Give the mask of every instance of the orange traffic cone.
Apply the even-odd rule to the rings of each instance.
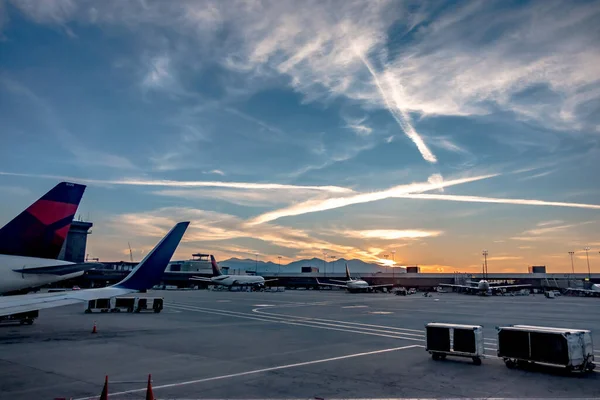
[[[96,321],[94,321],[93,329],[91,333],[93,333],[93,334],[97,333],[97,328]]]
[[[106,376],[104,386],[101,394],[99,400],[108,400],[108,376]]]
[[[151,374],[149,374],[148,378],[147,391],[146,396],[146,400],[153,400],[155,399],[153,394],[151,382]]]

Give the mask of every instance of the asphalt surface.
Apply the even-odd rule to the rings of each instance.
[[[562,370],[549,368],[509,369],[496,356],[496,325],[524,324],[593,330],[595,343],[600,344],[600,301],[596,299],[559,297],[549,300],[540,295],[525,297],[482,297],[454,294],[437,294],[431,298],[415,295],[405,297],[386,294],[352,294],[336,291],[288,291],[283,293],[184,291],[156,291],[148,295],[164,296],[166,308],[161,314],[147,313],[83,314],[83,305],[44,310],[33,326],[0,325],[0,399],[98,398],[105,378],[108,374],[110,399],[145,399],[146,378],[152,373],[154,394],[158,399],[326,398],[600,398],[600,373],[566,375]],[[479,367],[466,358],[451,358],[434,362],[424,348],[424,325],[429,322],[483,324],[487,357]],[[596,345],[596,362],[600,364],[600,347]],[[91,334],[95,320],[98,333]]]

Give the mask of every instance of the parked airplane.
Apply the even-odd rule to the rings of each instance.
[[[565,294],[576,294],[585,296],[589,296],[600,297],[600,285],[598,284],[592,284],[590,288],[591,289],[574,288],[570,288],[570,287],[566,289]]]
[[[31,288],[79,276],[95,264],[90,263],[80,264],[65,261],[57,260],[86,187],[83,185],[65,182],[61,182],[12,220],[0,229],[0,293],[4,294],[15,291],[27,291]]]
[[[274,281],[278,279],[273,279],[265,280],[262,276],[244,275],[223,275],[214,257],[211,254],[212,276],[211,278],[203,277],[199,277],[195,276],[190,278],[190,280],[194,280],[206,282],[218,285],[231,287],[232,286],[254,286],[259,287],[264,286],[265,282]]]
[[[331,279],[330,281],[342,283],[344,284],[321,283],[317,278],[317,283],[322,286],[328,286],[345,288],[351,293],[372,291],[374,289],[382,287],[390,287],[394,284],[370,285],[365,281],[361,279],[354,279],[351,277],[347,263],[346,264],[346,281],[342,281],[336,280]]]
[[[80,303],[99,298],[109,298],[136,292],[150,288],[159,283],[168,264],[190,222],[179,222],[171,230],[143,260],[121,281],[114,285],[103,288],[89,289],[65,292],[8,296],[9,297],[0,297],[0,316],[4,316],[67,305]]]
[[[450,284],[440,283],[439,286],[446,287],[458,288],[463,289],[468,293],[474,293],[482,295],[487,295],[491,290],[492,294],[498,291],[503,291],[507,289],[511,289],[531,287],[531,284],[504,285],[496,285],[490,284],[486,279],[482,279],[479,281],[466,281],[471,285],[464,285]]]

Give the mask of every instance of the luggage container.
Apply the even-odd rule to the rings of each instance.
[[[484,347],[482,326],[478,325],[469,325],[438,323],[430,323],[426,325],[426,349],[432,356],[433,360],[445,359],[447,355],[472,358],[474,364],[480,365],[484,356]]]
[[[142,298],[136,298],[136,303],[135,307],[134,312],[138,313],[144,310],[151,310],[155,313],[160,313],[163,308],[163,298],[159,297],[144,297]]]
[[[84,312],[87,313],[92,313],[94,310],[99,311],[105,313],[105,312],[109,312],[113,307],[111,303],[112,298],[102,298],[104,299],[99,299],[89,300],[87,306],[87,307]]]
[[[595,368],[591,330],[569,329],[523,325],[513,325],[504,327],[498,327],[498,357],[502,357],[508,369],[533,363],[563,367],[570,371],[578,371],[582,372],[591,371]]]
[[[0,323],[11,323],[18,322],[22,325],[32,325],[35,319],[39,318],[39,310],[30,311],[2,316],[0,318]]]
[[[117,297],[115,298],[111,298],[97,299],[88,301],[87,308],[85,309],[85,313],[91,313],[95,311],[99,311],[104,313],[109,312],[120,312],[122,311],[138,313],[142,311],[152,311],[159,314],[162,311],[164,302],[162,297]]]

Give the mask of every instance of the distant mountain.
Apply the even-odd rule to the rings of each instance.
[[[219,266],[229,268],[231,273],[235,272],[254,271],[257,269],[259,274],[266,273],[275,273],[280,270],[283,273],[300,273],[302,267],[314,267],[318,268],[320,273],[345,273],[345,263],[347,263],[352,274],[383,272],[385,272],[386,268],[377,264],[371,263],[367,263],[358,259],[347,260],[343,258],[325,263],[324,265],[324,260],[319,258],[305,259],[292,262],[288,264],[281,264],[281,269],[277,263],[271,262],[265,262],[258,260],[233,258],[218,262]]]

